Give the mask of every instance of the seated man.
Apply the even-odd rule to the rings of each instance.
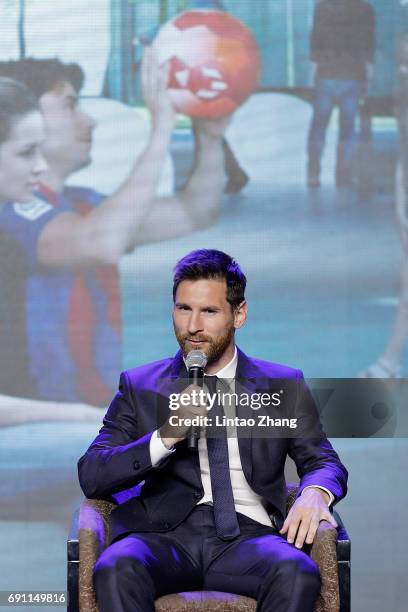
[[[318,567],[301,549],[304,543],[312,543],[320,521],[324,519],[337,526],[328,507],[346,495],[347,472],[322,430],[315,405],[299,370],[250,358],[235,346],[235,331],[244,325],[247,314],[245,294],[246,279],[238,264],[229,256],[217,250],[199,250],[186,255],[176,266],[173,287],[173,323],[176,337],[181,349],[175,357],[123,372],[119,389],[110,406],[99,434],[78,463],[80,484],[87,497],[109,499],[122,490],[140,485],[139,495],[116,507],[111,514],[111,542],[94,567],[94,583],[100,611],[153,612],[155,599],[167,593],[201,589],[233,592],[255,598],[261,612],[311,611],[320,588]],[[283,390],[282,383],[289,392],[279,408],[268,407],[263,416],[292,414],[299,427],[296,432],[278,428],[279,417],[269,428],[254,427],[250,419],[256,415],[256,406],[245,408],[242,390],[250,391],[249,397],[259,399],[256,389],[261,388],[277,401],[273,389]],[[204,383],[212,392],[203,397],[198,386],[184,384],[187,377],[186,358],[193,349],[205,358]],[[286,487],[284,477],[284,464],[288,454],[295,462],[301,479],[297,499],[285,520]],[[200,433],[197,453],[190,450],[188,441],[191,419],[206,426]],[[225,384],[234,392],[230,394],[228,428],[223,426],[221,390]],[[185,389],[176,406],[172,403],[176,398],[166,392],[173,388]],[[240,426],[247,434],[240,436]],[[229,426],[230,417],[236,425]]]
[[[143,153],[135,162],[128,176],[114,193],[106,196],[86,188],[66,186],[67,177],[91,162],[92,137],[95,126],[94,120],[80,109],[77,98],[85,76],[79,66],[58,61],[31,59],[0,63],[0,74],[24,82],[38,96],[45,123],[46,135],[43,150],[48,166],[35,199],[27,205],[11,204],[0,209],[0,231],[13,239],[21,249],[24,264],[19,268],[24,286],[22,292],[26,296],[24,329],[27,360],[27,379],[32,381],[32,396],[36,399],[86,403],[104,407],[114,391],[122,360],[121,321],[121,301],[119,289],[118,266],[120,258],[140,244],[184,235],[213,223],[217,217],[225,181],[222,141],[227,121],[199,121],[195,124],[196,142],[196,165],[184,190],[170,197],[158,197],[156,193],[175,120],[175,113],[167,94],[167,67],[158,67],[152,52],[147,51],[142,76],[144,97],[152,119],[151,135]],[[0,362],[8,362],[11,356],[0,344]],[[21,381],[16,393],[22,395],[26,386]],[[2,293],[0,300],[7,300],[8,296]],[[0,388],[0,393],[10,392]]]

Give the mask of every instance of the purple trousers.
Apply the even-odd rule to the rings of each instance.
[[[100,612],[154,612],[154,602],[158,597],[171,593],[199,590],[220,591],[244,595],[257,600],[257,612],[312,612],[314,603],[320,591],[320,575],[317,566],[307,555],[290,544],[272,527],[264,526],[238,513],[241,534],[232,540],[224,541],[216,536],[213,509],[210,505],[198,505],[178,527],[165,533],[132,533],[110,545],[101,555],[94,568],[94,585]]]

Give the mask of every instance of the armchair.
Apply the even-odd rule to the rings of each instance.
[[[109,533],[109,516],[115,504],[107,501],[85,499],[80,508],[74,515],[67,544],[68,562],[68,612],[98,612],[92,581],[92,575],[94,564],[107,545]],[[339,527],[337,531],[326,521],[321,521],[313,545],[304,547],[320,569],[322,583],[321,592],[316,602],[314,612],[350,612],[350,539],[337,512],[333,512]],[[227,593],[201,591],[166,595],[155,601],[156,612],[255,612],[256,600],[244,596]],[[289,510],[295,499],[297,488],[293,486],[288,486],[287,510]]]

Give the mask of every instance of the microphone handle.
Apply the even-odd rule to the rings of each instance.
[[[188,369],[188,375],[190,384],[193,384],[200,387],[203,387],[203,377],[204,373],[203,368],[195,366]],[[191,451],[198,451],[198,441],[200,434],[200,427],[191,427],[190,432],[188,436],[188,449]]]

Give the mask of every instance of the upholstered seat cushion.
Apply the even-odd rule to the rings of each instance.
[[[251,612],[255,612],[256,608],[256,601],[251,598],[227,593],[212,591],[194,591],[192,592],[183,592],[164,596],[156,600],[155,605],[156,612]]]

